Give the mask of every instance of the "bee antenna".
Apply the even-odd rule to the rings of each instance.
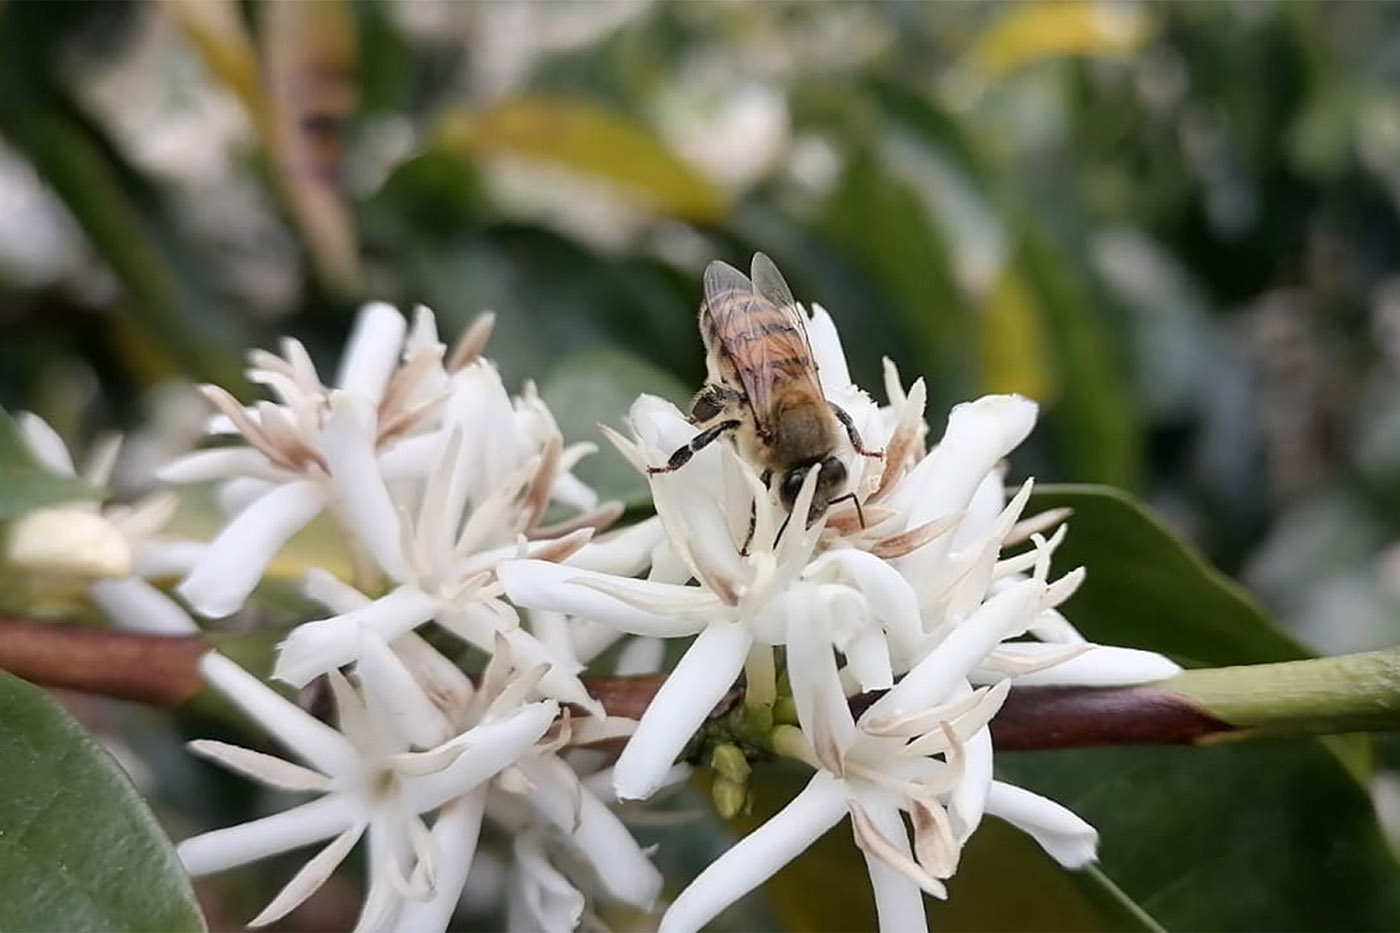
[[[829,505],[834,505],[846,501],[852,501],[857,513],[859,524],[862,529],[866,528],[866,524],[863,513],[862,504],[854,491],[840,497],[830,500]]]

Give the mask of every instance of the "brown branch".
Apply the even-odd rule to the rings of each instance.
[[[168,707],[178,707],[204,688],[196,662],[209,646],[199,636],[173,637],[0,616],[0,668],[37,684]],[[1237,732],[1234,726],[1206,714],[1187,698],[1162,688],[1022,687],[1013,689],[991,726],[996,748],[1006,751],[1115,745],[1191,744]],[[588,678],[587,685],[611,715],[639,718],[660,688],[665,675]],[[852,698],[853,711],[858,714],[878,697],[878,692]],[[720,716],[741,696],[735,689],[715,712]]]
[[[200,636],[172,637],[39,621],[0,615],[0,669],[42,686],[69,689],[160,706],[177,707],[190,699],[204,687],[197,666],[198,659],[208,648]]]

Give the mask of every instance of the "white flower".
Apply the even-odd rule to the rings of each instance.
[[[520,691],[503,691],[472,728],[444,738],[428,751],[412,752],[413,734],[442,725],[441,717],[420,719],[415,730],[406,729],[405,716],[425,713],[422,689],[406,691],[393,666],[359,665],[357,689],[336,671],[330,675],[339,714],[340,732],[321,723],[217,653],[211,652],[200,661],[204,678],[268,730],[301,764],[219,742],[196,741],[191,750],[272,787],[322,794],[314,800],[262,819],[197,836],[180,843],[179,854],[191,875],[203,875],[332,838],[249,925],[262,926],[283,916],[321,886],[362,835],[369,836],[369,888],[358,929],[430,929],[419,920],[437,904],[454,904],[466,878],[485,803],[484,783],[522,758],[545,735],[558,710],[552,702],[520,703]],[[438,817],[430,830],[419,815],[435,811]],[[437,918],[436,929],[444,929],[451,908]]]
[[[493,368],[481,361],[461,373],[449,407],[453,430],[435,435],[436,457],[421,490],[415,516],[397,507],[364,431],[368,415],[353,398],[337,397],[321,439],[333,486],[351,529],[395,587],[377,600],[325,601],[338,615],[300,625],[280,647],[274,676],[296,685],[359,658],[367,632],[389,642],[431,620],[485,651],[492,652],[499,635],[523,664],[547,664],[541,688],[548,696],[602,713],[575,675],[583,666],[572,653],[551,648],[521,626],[516,611],[502,600],[494,569],[504,559],[526,557],[560,560],[581,547],[593,533],[587,523],[559,537],[539,524],[552,495],[562,488],[580,504],[592,505],[590,489],[574,486],[564,467],[564,447],[552,420],[540,428],[541,407],[526,399],[517,415]],[[600,510],[585,516],[586,521],[609,521],[612,511]]]
[[[288,539],[329,505],[353,507],[353,503],[335,503],[327,478],[331,467],[322,437],[336,395],[348,396],[374,412],[362,429],[373,456],[385,459],[385,470],[413,472],[422,460],[408,440],[433,428],[432,418],[445,401],[449,376],[431,312],[420,306],[411,332],[400,312],[381,302],[362,307],[332,387],[323,383],[303,345],[285,337],[281,356],[257,349],[250,353],[249,380],[267,388],[277,399],[246,408],[220,387],[204,386],[204,392],[221,413],[210,422],[211,434],[240,434],[246,445],[206,449],[179,458],[160,471],[161,478],[176,484],[228,479],[227,495],[237,512],[179,588],[181,595],[202,615],[219,618],[237,610],[260,579],[270,560]],[[490,317],[468,330],[447,364],[458,369],[478,356],[491,327]]]
[[[616,766],[617,793],[624,799],[649,797],[686,743],[733,682],[752,651],[767,652],[784,643],[790,618],[810,614],[815,604],[841,603],[844,623],[839,643],[855,660],[853,673],[867,690],[892,684],[886,632],[912,650],[918,634],[917,606],[912,592],[896,572],[869,555],[849,549],[812,559],[823,526],[787,522],[788,512],[767,493],[754,469],[726,445],[715,444],[697,453],[684,470],[650,477],[657,514],[673,556],[696,585],[634,579],[562,564],[518,560],[501,565],[498,573],[508,595],[519,605],[579,615],[633,634],[659,637],[698,636],[652,701]],[[694,433],[694,428],[673,405],[645,395],[632,408],[631,419],[638,441],[611,438],[639,469],[661,461]],[[816,473],[810,472],[793,510],[804,515],[814,493]]]
[[[990,773],[968,768],[967,743],[987,734],[987,725],[1006,695],[1009,680],[973,692],[967,676],[1002,640],[1024,633],[1029,621],[1064,594],[1038,576],[1009,588],[986,602],[856,721],[841,688],[828,630],[831,620],[819,617],[795,624],[788,642],[788,671],[806,737],[797,753],[818,769],[807,788],[775,816],[711,865],[673,902],[661,924],[662,931],[695,930],[768,877],[848,814],[871,878],[882,931],[924,929],[922,892],[944,898],[943,880],[953,875],[969,826],[960,804],[970,795],[978,798],[978,819],[982,809],[1004,817],[1031,833],[1053,857],[1073,868],[1093,859],[1097,836],[1091,827],[1060,806],[1023,790],[992,781]],[[912,845],[901,812],[909,815]]]

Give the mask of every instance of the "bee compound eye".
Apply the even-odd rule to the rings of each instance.
[[[783,503],[787,508],[791,509],[801,491],[808,467],[799,467],[787,471],[783,477],[780,488],[780,497]]]
[[[847,470],[843,463],[832,455],[822,463],[818,480],[818,486],[829,494],[843,485],[847,477]]]

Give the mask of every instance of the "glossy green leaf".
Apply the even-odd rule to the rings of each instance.
[[[726,197],[705,177],[690,167],[647,129],[622,115],[575,98],[525,96],[511,99],[483,112],[449,114],[439,126],[439,141],[450,150],[474,156],[502,156],[535,161],[598,178],[614,184],[619,191],[664,214],[693,221],[715,222],[727,211]]]
[[[73,500],[95,498],[96,490],[77,479],[54,475],[37,464],[22,441],[17,425],[8,413],[0,409],[0,521],[11,518],[30,510]]]
[[[80,931],[202,930],[205,926],[186,876],[166,836],[118,766],[44,691],[0,672],[0,801],[0,929]]]
[[[649,501],[646,482],[599,432],[597,426],[602,423],[626,432],[625,418],[632,403],[640,393],[648,393],[666,398],[683,407],[693,393],[671,375],[634,355],[619,350],[602,349],[585,351],[571,356],[553,370],[541,385],[541,394],[556,418],[567,443],[590,441],[598,443],[599,451],[581,462],[576,471],[580,478],[594,487],[603,499],[618,499],[629,505],[643,505]]]
[[[1246,590],[1211,567],[1198,553],[1128,493],[1111,487],[1086,485],[1049,485],[1036,488],[1030,510],[1072,507],[1067,538],[1055,556],[1055,569],[1060,572],[1082,565],[1089,569],[1085,583],[1064,608],[1067,616],[1093,641],[1138,647],[1163,652],[1183,661],[1204,665],[1222,665],[1292,660],[1309,656],[1305,649],[1274,626]]]
[[[1163,927],[1174,930],[1388,930],[1400,929],[1400,868],[1377,823],[1368,792],[1319,741],[1298,741],[1200,748],[1101,749],[999,756],[998,771],[1009,779],[1063,803],[1095,825],[1101,837],[1099,870]]]

